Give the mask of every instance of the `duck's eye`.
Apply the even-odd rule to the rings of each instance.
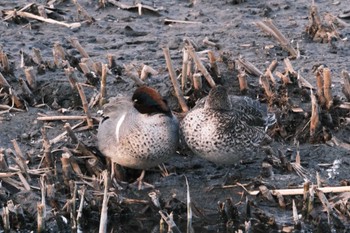
[[[139,101],[138,100],[137,98],[133,100],[135,103]]]

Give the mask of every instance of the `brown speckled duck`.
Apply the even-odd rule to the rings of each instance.
[[[171,156],[175,154],[178,144],[178,138],[179,126],[177,118],[173,115],[167,103],[157,91],[149,87],[144,86],[136,89],[132,98],[122,97],[115,97],[111,99],[109,103],[104,106],[104,117],[99,126],[97,135],[98,141],[98,147],[103,154],[111,159],[111,161],[120,165],[131,168],[144,170],[158,165],[164,162]],[[143,171],[141,176],[145,175]]]
[[[180,125],[183,140],[195,154],[201,157],[217,164],[233,164],[238,162],[243,159],[252,158],[259,150],[261,144],[269,143],[271,139],[265,132],[265,128],[272,120],[267,121],[267,112],[263,111],[259,102],[248,97],[244,97],[228,95],[226,88],[222,86],[218,86],[211,89],[208,96],[199,101],[195,107],[185,116]]]

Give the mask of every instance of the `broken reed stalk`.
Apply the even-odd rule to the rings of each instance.
[[[43,61],[40,49],[36,48],[33,48],[32,50],[34,55],[33,56],[33,61],[38,65],[42,64],[43,62]]]
[[[10,222],[9,209],[7,206],[4,206],[2,209],[2,217],[4,232],[7,233],[11,232]]]
[[[35,102],[35,97],[33,93],[29,87],[28,86],[26,81],[21,78],[19,78],[19,83],[21,87],[22,91],[24,94],[25,95],[35,103],[36,101]]]
[[[285,74],[285,75],[277,71],[275,73],[277,77],[279,77],[282,81],[284,86],[285,85],[290,84],[291,82],[288,76],[288,74]]]
[[[173,67],[168,47],[164,47],[163,50],[163,51],[166,61],[167,66],[171,81],[173,85],[177,99],[178,99],[180,105],[183,112],[187,112],[189,109],[187,105],[184,97],[182,92],[181,91],[179,84],[176,77],[175,71]]]
[[[187,50],[184,46],[183,51],[183,61],[182,66],[181,83],[181,87],[182,91],[184,91],[186,86],[187,80],[187,72],[189,60],[189,55]]]
[[[240,91],[242,92],[246,92],[244,91],[248,90],[247,76],[244,70],[245,69],[240,69],[238,70],[238,74],[237,76],[239,81]]]
[[[46,167],[54,167],[53,160],[51,152],[51,145],[49,140],[47,136],[45,127],[42,127],[41,130],[41,132],[43,140],[44,155],[44,159]]]
[[[87,186],[83,185],[80,190],[79,192],[80,196],[80,202],[77,214],[76,220],[77,224],[77,228],[78,232],[84,232],[82,231],[83,225],[82,227],[83,222],[82,221],[84,202],[86,187]]]
[[[81,23],[67,23],[55,20],[48,18],[47,19],[43,17],[33,14],[32,13],[9,10],[9,11],[4,12],[8,15],[12,14],[25,18],[35,19],[40,21],[48,23],[53,24],[59,25],[67,27],[71,29],[73,29],[77,28],[81,26]]]
[[[158,71],[157,71],[151,67],[147,65],[144,65],[141,71],[141,72],[140,76],[141,80],[146,80],[147,78],[150,74],[153,75],[157,75],[158,73]]]
[[[258,27],[266,33],[269,34],[275,38],[282,47],[283,48],[293,57],[297,57],[297,52],[291,45],[285,36],[280,32],[278,28],[274,25],[272,20],[265,20],[254,23],[258,26]]]
[[[69,123],[65,123],[64,127],[68,135],[71,139],[73,144],[77,144],[78,143],[78,139],[74,133]]]
[[[60,120],[64,121],[69,120],[86,120],[87,118],[87,116],[40,116],[42,117],[37,117],[37,120],[46,121],[55,121]]]
[[[45,222],[44,211],[44,207],[42,203],[38,203],[37,206],[37,232],[40,233],[46,232],[45,227]]]
[[[15,92],[11,87],[7,81],[4,77],[0,71],[0,86],[8,89],[9,94],[12,98],[13,103],[16,107],[20,109],[24,107],[21,101]]]
[[[342,91],[345,96],[349,102],[350,100],[350,76],[348,72],[346,70],[342,70],[341,75],[343,79],[344,85],[343,83]]]
[[[70,211],[71,228],[73,232],[76,232],[77,227],[76,216],[76,201],[77,187],[77,183],[72,180],[70,180],[70,185],[72,196],[73,197],[69,200],[70,206],[70,208],[69,213]],[[72,187],[73,185],[73,189],[72,191]]]
[[[44,18],[47,19],[48,17],[46,13],[45,8],[43,5],[40,5],[37,7],[39,15]]]
[[[275,86],[276,82],[276,81],[273,75],[273,72],[276,68],[278,63],[277,60],[273,60],[270,64],[265,73],[265,76],[270,77],[268,78],[270,79]]]
[[[216,85],[213,79],[201,61],[194,49],[192,45],[187,45],[189,46],[186,46],[190,56],[191,56],[197,67],[201,72],[206,79],[209,84],[211,87],[215,87]]]
[[[209,60],[211,68],[211,69],[215,75],[215,76],[219,78],[220,76],[220,74],[217,63],[217,60],[215,56],[213,51],[209,50],[208,53]]]
[[[219,47],[218,46],[215,42],[210,41],[208,37],[205,37],[202,42],[203,42],[204,45],[215,47]]]
[[[263,75],[260,77],[261,83],[265,91],[265,93],[269,100],[270,99],[274,96],[273,90],[272,92],[270,85],[270,84],[266,76],[264,75]]]
[[[295,201],[293,198],[292,205],[292,209],[293,217],[294,225],[298,225],[299,223],[299,219],[297,209],[295,202]]]
[[[127,75],[134,81],[137,86],[141,86],[145,85],[145,82],[144,82],[139,78],[139,74],[138,73],[133,65],[125,65],[124,63],[124,67]]]
[[[77,82],[77,77],[75,73],[75,69],[73,67],[69,66],[69,67],[64,69],[65,74],[68,78],[71,88],[73,89],[75,88],[78,81]]]
[[[250,62],[246,60],[242,57],[239,57],[238,60],[238,62],[241,66],[242,67],[249,73],[255,76],[259,77],[263,75],[263,73],[255,66]]]
[[[188,180],[186,176],[185,177],[186,184],[187,190],[187,233],[194,233],[194,230],[192,224],[192,212],[191,205],[190,190]]]
[[[28,167],[24,156],[16,140],[16,139],[11,140],[11,141],[15,150],[15,160],[17,164],[20,168],[20,169],[26,176],[29,181],[31,181],[31,178],[28,173],[29,168]]]
[[[310,136],[313,137],[319,124],[319,120],[318,107],[317,101],[315,96],[311,90],[311,99],[312,109],[310,123]]]
[[[332,211],[333,213],[332,207],[329,202],[325,195],[321,190],[317,189],[316,188],[316,193],[320,200],[324,208],[327,212],[328,222],[329,225],[331,222],[331,217]]]
[[[85,19],[85,21],[86,19],[88,23],[92,23],[96,20],[94,18],[90,16],[86,10],[76,1],[78,0],[73,0],[73,2],[77,9],[78,13],[81,13]]]
[[[90,58],[88,54],[85,50],[81,45],[78,39],[79,38],[74,37],[70,37],[69,40],[70,42],[73,46],[74,47],[78,50],[82,57],[86,58]]]
[[[197,73],[193,74],[193,85],[194,89],[200,91],[202,88],[202,74],[200,73]]]
[[[100,96],[99,105],[102,106],[106,103],[106,95],[107,97],[106,84],[107,78],[108,66],[107,64],[103,64],[102,67],[101,83],[100,90]]]
[[[69,161],[71,156],[69,153],[65,152],[63,153],[62,153],[61,157],[62,171],[64,183],[68,188],[69,186],[69,182],[71,178],[72,170],[71,166]]]
[[[332,81],[331,77],[331,73],[329,68],[324,68],[323,71],[323,76],[324,80],[323,85],[323,91],[325,99],[325,104],[327,109],[329,110],[333,104],[333,100],[331,88]]]
[[[281,189],[271,190],[272,195],[276,196],[278,192],[279,193],[284,196],[295,195],[303,195],[304,193],[304,189],[302,188],[298,188],[296,189]],[[337,187],[326,187],[316,188],[319,190],[323,192],[324,193],[333,193],[350,192],[350,186],[339,186]],[[247,191],[249,194],[254,196],[259,194],[261,192],[257,190],[255,191]]]
[[[108,206],[109,196],[107,192],[108,192],[108,174],[107,170],[102,171],[102,175],[104,183],[104,189],[102,206],[100,218],[99,233],[106,233],[107,231],[108,210]]]
[[[0,58],[3,69],[6,73],[9,73],[10,71],[10,67],[8,59],[7,54],[2,51],[0,54]]]
[[[322,69],[318,68],[316,72],[316,80],[317,90],[317,94],[318,100],[321,106],[324,106],[325,104],[325,99],[323,89],[324,83],[323,85],[324,80],[323,82],[323,77],[321,71],[322,73]]]
[[[88,107],[88,103],[86,99],[86,98],[82,85],[79,83],[77,83],[76,87],[78,90],[80,97],[82,101],[83,108],[86,115],[86,117],[87,123],[89,128],[92,128],[93,126],[93,119],[91,117],[90,112]]]
[[[159,214],[160,214],[162,219],[167,223],[168,227],[168,232],[178,233],[182,233],[181,232],[175,223],[173,219],[173,214],[171,213],[170,215],[164,211],[163,210],[159,210]]]

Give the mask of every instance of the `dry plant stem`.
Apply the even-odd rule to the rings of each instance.
[[[53,167],[53,160],[51,152],[51,145],[49,140],[47,136],[45,127],[42,127],[41,130],[43,141],[44,155],[45,163],[46,167]]]
[[[77,186],[76,181],[75,183],[72,179],[70,182],[70,187],[74,187],[72,191],[71,189],[72,197],[70,200],[71,207],[69,213],[70,211],[71,227],[74,233],[75,232],[76,232],[77,227],[76,216],[76,202]]]
[[[108,54],[107,56],[108,64],[108,68],[111,69],[117,66],[115,59],[115,56],[111,54]]]
[[[26,82],[21,78],[19,78],[19,83],[22,89],[22,90],[26,96],[27,95],[29,97],[35,102],[35,98],[34,95],[30,89],[27,84],[27,82]]]
[[[78,210],[76,219],[78,232],[83,232],[82,229],[82,223],[83,225],[82,218],[83,214],[84,200],[85,196],[86,186],[84,186],[86,185],[82,186],[79,192],[80,194],[80,202]]]
[[[310,136],[312,136],[314,135],[319,124],[319,120],[318,107],[317,101],[315,96],[312,92],[311,94],[311,98],[312,110],[310,122]]]
[[[62,46],[59,42],[55,42],[54,45],[53,49],[53,53],[54,57],[58,57],[57,58],[62,60],[66,60],[66,56],[67,54],[63,47]],[[57,65],[56,62],[55,64]]]
[[[325,102],[324,93],[323,94],[323,89],[324,83],[323,85],[324,80],[323,82],[323,77],[321,71],[322,73],[322,69],[318,69],[316,72],[316,80],[317,90],[317,94],[318,100],[321,106],[324,106]]]
[[[43,61],[40,49],[36,48],[33,48],[32,50],[34,55],[33,58],[34,62],[38,65],[39,65],[43,63]]]
[[[84,74],[87,74],[91,72],[89,66],[85,63],[81,62],[83,63],[79,63],[79,67],[80,67]]]
[[[3,87],[10,88],[10,86],[6,79],[5,78],[0,71],[0,87]]]
[[[38,12],[40,15],[42,17],[46,19],[48,18],[46,12],[45,11],[45,7],[43,5],[39,5],[38,8]]]
[[[18,177],[22,183],[23,186],[25,190],[31,190],[31,188],[28,182],[25,178],[21,172],[19,172],[17,173]]]
[[[178,20],[168,19],[164,19],[164,22],[167,23],[176,23],[191,24],[202,24],[202,22],[194,21],[190,21]]]
[[[194,50],[193,46],[187,46],[187,51],[188,49],[189,54],[192,58],[194,61],[196,65],[208,82],[211,87],[215,87],[216,85],[213,79],[205,67],[202,63],[196,52]]]
[[[190,190],[188,180],[186,176],[185,177],[186,184],[187,190],[187,233],[194,233],[194,230],[192,226],[192,212],[191,205]]]
[[[262,76],[264,74],[261,71],[250,62],[245,60],[245,59],[241,57],[237,59],[239,60],[238,61],[241,66],[244,67],[245,70],[249,73],[258,77]]]
[[[220,77],[220,73],[218,68],[215,56],[213,51],[209,50],[208,53],[208,55],[212,71],[213,71],[216,77]]]
[[[88,118],[85,116],[40,116],[42,117],[37,117],[37,120],[46,121],[52,121],[63,120],[61,121],[70,120],[85,120]]]
[[[106,102],[106,98],[107,94],[106,89],[106,84],[107,76],[108,66],[107,64],[103,64],[102,67],[101,85],[100,90],[100,98],[99,102],[100,106],[103,106]]]
[[[88,102],[87,102],[85,94],[81,84],[79,83],[77,83],[76,87],[77,87],[80,97],[82,101],[83,108],[86,115],[86,119],[87,121],[88,127],[93,127],[93,120],[92,120],[88,106]]]
[[[160,210],[159,213],[164,221],[167,223],[168,227],[168,232],[178,233],[182,233],[181,232],[175,223],[173,219],[173,217],[172,212],[170,215],[164,211],[162,210]]]
[[[285,50],[289,52],[292,57],[296,57],[298,53],[297,52],[291,45],[284,35],[281,33],[273,23],[272,20],[263,20],[265,21],[260,21],[256,23],[257,26],[268,34],[269,34],[275,38]]]
[[[326,197],[324,193],[320,189],[316,189],[316,193],[320,200],[324,208],[325,209],[326,209],[328,217],[328,224],[330,224],[330,217],[332,213],[332,207]]]
[[[279,77],[282,81],[284,85],[290,84],[291,82],[288,76],[281,73],[277,71],[275,73],[277,77]]]
[[[37,206],[37,229],[38,233],[42,233],[45,232],[45,222],[44,211],[44,207],[42,203],[38,203]]]
[[[346,70],[342,70],[341,75],[343,79],[344,84],[343,85],[342,91],[345,96],[349,102],[350,100],[350,77],[349,73]]]
[[[195,90],[201,90],[202,88],[202,74],[200,73],[197,73],[193,74],[193,85]]]
[[[62,166],[62,170],[64,182],[67,187],[69,187],[69,182],[71,178],[72,170],[71,166],[70,165],[69,159],[71,155],[70,154],[65,152],[65,153],[62,154],[61,160]]]
[[[297,209],[295,202],[295,201],[293,198],[292,204],[293,220],[295,225],[298,225],[299,221],[299,219]]]
[[[59,21],[58,21],[51,19],[46,19],[40,16],[35,15],[27,12],[12,11],[8,11],[5,13],[10,14],[14,14],[21,17],[27,18],[34,19],[44,22],[48,23],[53,24],[59,25],[67,27],[71,29],[73,29],[77,28],[81,26],[81,23],[67,23]]]
[[[7,206],[4,206],[2,209],[2,218],[4,230],[5,233],[9,233],[11,229],[10,225],[9,210]]]
[[[73,144],[77,144],[78,143],[78,139],[74,133],[69,123],[65,123],[64,127],[67,133],[71,139]]]
[[[181,87],[182,91],[184,91],[186,86],[187,80],[187,71],[189,59],[189,55],[187,49],[185,48],[183,48],[183,59],[182,68],[181,83]]]
[[[208,37],[205,37],[202,42],[204,42],[202,43],[208,46],[217,47],[217,44],[214,42],[210,41]]]
[[[244,70],[239,70],[239,74],[237,76],[239,81],[240,91],[243,92],[247,90],[248,88],[247,80],[247,76]]]
[[[141,75],[140,76],[141,80],[146,80],[150,73],[152,75],[156,75],[159,73],[151,67],[147,65],[144,65],[141,71]]]
[[[1,147],[0,150],[0,170],[3,171],[7,171],[9,169],[8,166],[4,152],[4,151]],[[0,178],[1,178],[3,174],[1,172],[0,174]],[[6,172],[5,174],[7,174]]]
[[[306,79],[301,76],[299,72],[297,74],[298,83],[300,87],[305,87],[310,89],[314,89],[314,88]]]
[[[79,42],[78,38],[74,37],[70,37],[72,38],[69,38],[70,43],[78,50],[82,57],[87,58],[89,58],[89,55],[88,54],[84,49]]]
[[[104,191],[102,207],[101,212],[100,218],[99,233],[105,233],[107,232],[107,228],[108,210],[108,206],[109,196],[107,192],[108,192],[108,174],[107,170],[102,171],[102,175],[104,183]]]
[[[124,67],[126,71],[126,74],[134,81],[137,86],[141,86],[145,85],[145,84],[139,77],[138,73],[135,68],[131,65],[125,65],[124,63]]]
[[[265,73],[265,76],[269,77],[270,79],[273,83],[274,84],[276,84],[276,81],[273,75],[273,72],[276,68],[278,63],[277,60],[273,60],[270,64]]]
[[[29,170],[28,165],[27,167],[26,161],[22,152],[16,140],[17,139],[14,139],[10,141],[12,142],[12,143],[16,153],[15,154],[16,159],[15,157],[16,162],[20,168],[21,171],[26,174],[27,177],[30,182],[31,179],[27,171]]]
[[[269,82],[266,76],[264,75],[262,75],[260,79],[261,79],[261,82],[263,87],[265,91],[266,96],[270,99],[273,97],[273,93],[270,86]]]
[[[324,68],[323,71],[323,76],[324,80],[323,85],[323,91],[325,99],[326,108],[329,110],[333,104],[333,101],[331,87],[332,82],[330,69],[328,68]]]
[[[6,73],[10,72],[10,67],[7,55],[6,53],[2,52],[1,55],[0,60],[1,58],[1,62],[3,69]]]
[[[272,194],[273,195],[277,195],[275,194],[279,193],[284,196],[293,195],[302,195],[304,194],[304,190],[303,188],[300,188],[296,189],[281,189],[271,190]],[[322,187],[317,189],[321,191],[324,193],[333,193],[350,192],[350,186],[339,186],[337,187]],[[259,191],[248,191],[249,194],[254,196],[259,194],[261,192]]]
[[[103,75],[102,74],[102,62],[94,62],[92,65],[92,69],[95,73],[96,74],[99,76]]]
[[[78,0],[73,0],[73,2],[77,8],[79,14],[80,12],[88,22],[91,23],[95,21],[93,17],[91,17],[88,13],[77,1]]]
[[[175,93],[180,105],[183,112],[187,112],[189,109],[184,98],[183,93],[182,93],[176,77],[176,75],[172,64],[170,55],[168,47],[164,47],[163,50],[164,55],[165,57],[168,70],[170,76],[175,92]]]
[[[26,79],[31,90],[35,90],[37,86],[36,79],[36,77],[34,73],[33,67],[27,67],[29,68],[25,68],[24,71]]]
[[[73,67],[69,67],[64,69],[65,74],[68,78],[71,88],[74,89],[76,87],[77,81],[77,77],[74,71],[75,69]]]

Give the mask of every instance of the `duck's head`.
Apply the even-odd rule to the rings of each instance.
[[[146,86],[143,86],[136,89],[132,97],[133,103],[134,101],[134,106],[140,113],[144,114],[148,114],[163,113],[170,116],[171,115],[171,111],[167,103],[158,92],[154,89]]]
[[[205,107],[208,108],[216,110],[230,110],[232,107],[232,105],[228,95],[227,89],[225,87],[218,85],[220,86],[213,87],[210,91],[205,103]]]

